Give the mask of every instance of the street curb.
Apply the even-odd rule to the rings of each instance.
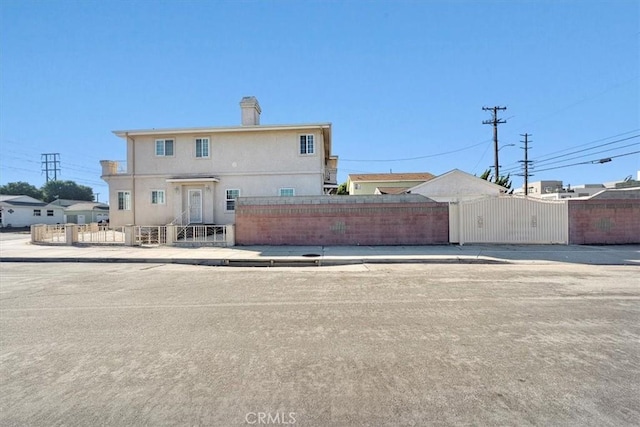
[[[0,263],[124,263],[174,264],[191,265],[216,266],[255,267],[283,267],[334,266],[368,264],[512,264],[511,262],[500,260],[481,258],[440,258],[426,259],[422,258],[372,259],[367,258],[349,259],[302,259],[280,258],[250,259],[220,259],[188,258],[183,259],[177,258],[120,258],[116,257],[108,258],[86,257],[79,258],[73,257],[45,258],[29,257],[0,257]]]

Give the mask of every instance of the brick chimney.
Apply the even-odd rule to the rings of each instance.
[[[246,96],[248,97],[243,97],[240,103],[242,115],[242,126],[255,126],[260,124],[260,117],[261,109],[259,105],[258,100],[253,96]]]

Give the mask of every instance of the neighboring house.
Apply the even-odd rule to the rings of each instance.
[[[61,199],[57,199],[50,204],[60,206],[64,208],[64,217],[65,223],[83,224],[94,223],[109,220],[109,206],[103,203],[79,200]]]
[[[484,197],[498,196],[507,192],[506,188],[490,182],[457,169],[453,169],[428,181],[417,185],[407,190],[406,193],[419,194],[438,202],[457,202],[476,199]]]
[[[398,194],[402,194],[406,190],[417,185],[433,179],[435,176],[429,173],[383,173],[379,174],[349,174],[347,182],[347,188],[350,195]]]
[[[17,228],[30,226],[34,224],[58,224],[64,222],[64,211],[62,207],[54,205],[48,204],[40,200],[24,195],[0,195],[0,222],[2,227],[12,227]]]
[[[103,178],[109,186],[110,223],[115,226],[127,224],[154,225],[177,223],[231,224],[236,220],[234,215],[236,199],[242,196],[319,196],[337,191],[337,157],[331,154],[331,123],[275,125],[260,125],[261,110],[256,97],[245,97],[240,101],[242,126],[114,131],[115,135],[124,139],[127,149],[126,171],[122,171],[118,161],[101,161]]]
[[[85,202],[83,203],[78,203],[65,208],[65,218],[67,223],[83,224],[103,222],[109,220],[109,206],[103,203],[89,202]]]

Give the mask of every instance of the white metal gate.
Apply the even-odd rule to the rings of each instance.
[[[568,244],[568,205],[566,201],[550,201],[514,196],[495,197],[466,201],[450,205],[450,242],[455,243],[487,243],[540,244]]]

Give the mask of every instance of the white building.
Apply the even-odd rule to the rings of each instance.
[[[411,188],[406,193],[419,194],[438,202],[458,202],[476,199],[486,197],[497,197],[508,192],[506,188],[490,182],[457,169],[452,170]]]
[[[24,195],[0,195],[0,223],[3,228],[16,228],[27,227],[36,224],[59,224],[64,222],[64,210],[62,207],[46,203],[40,200]]]
[[[321,195],[333,192],[337,189],[337,157],[331,154],[331,123],[322,123],[291,125],[260,125],[261,109],[255,96],[241,99],[241,126],[223,127],[187,128],[114,131],[115,135],[124,139],[127,146],[126,167],[115,161],[102,161],[102,177],[109,185],[110,222],[113,226],[128,224],[153,225],[179,223],[234,224],[235,199],[241,196],[264,196]]]

